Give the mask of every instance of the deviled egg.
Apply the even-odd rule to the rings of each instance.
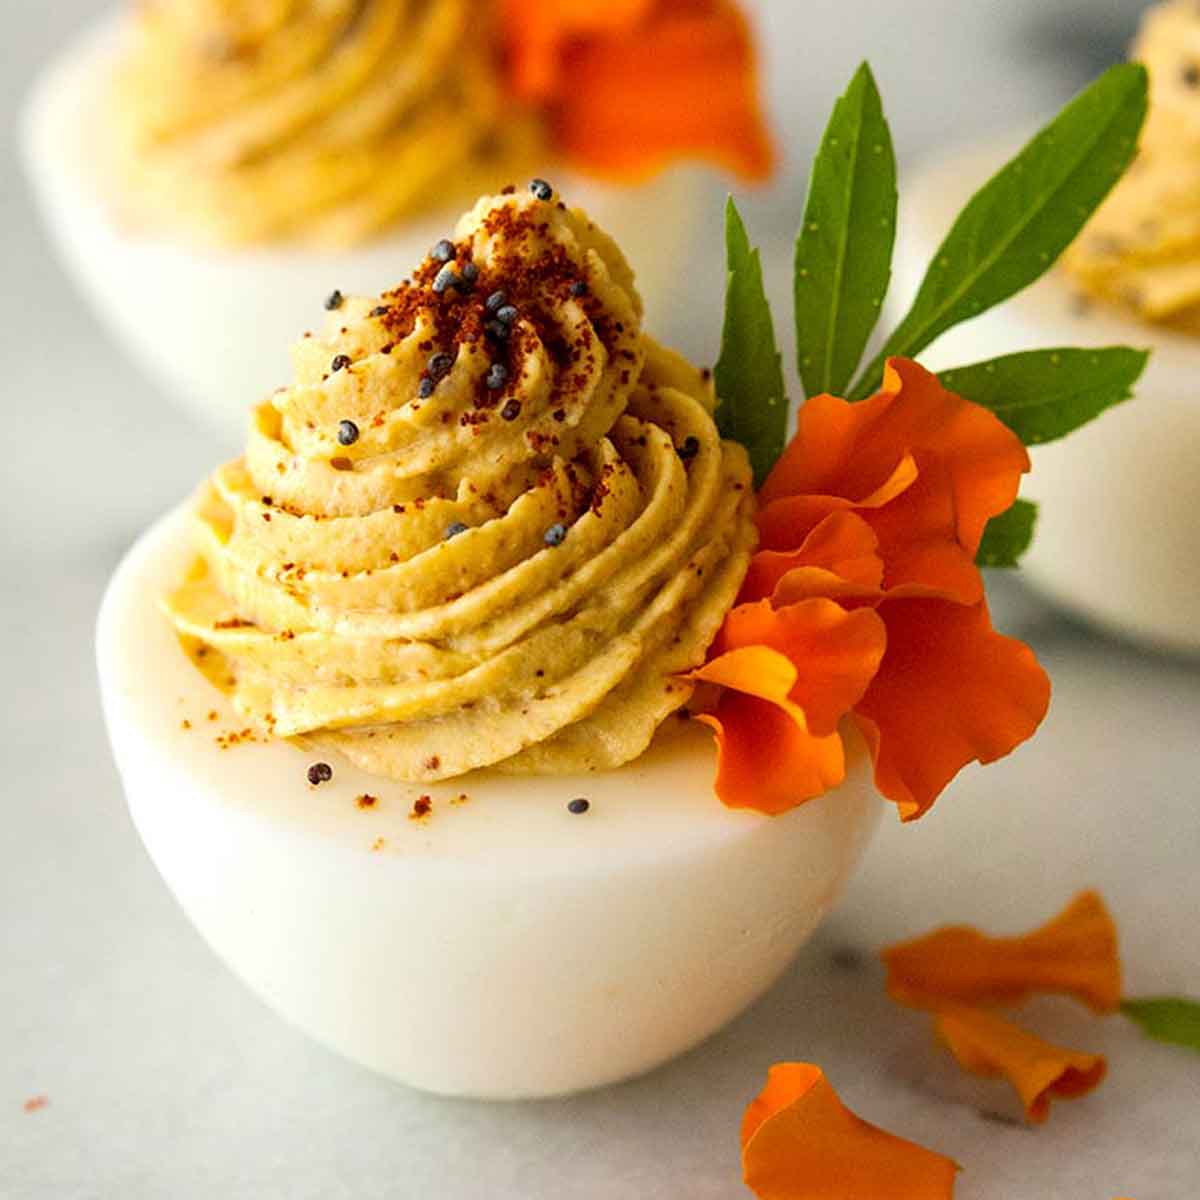
[[[862,742],[851,732],[846,782],[780,818],[724,808],[715,796],[711,739],[685,717],[703,699],[684,676],[701,662],[740,588],[756,538],[750,467],[744,448],[717,436],[709,376],[646,337],[634,278],[617,246],[581,212],[526,191],[482,199],[402,286],[368,299],[342,298],[324,335],[298,341],[293,382],[256,407],[244,456],[216,471],[190,505],[157,524],[120,567],[101,612],[98,645],[106,717],[135,822],[166,881],[214,950],[273,1008],[316,1038],[366,1065],[431,1091],[491,1097],[544,1096],[599,1085],[645,1071],[713,1033],[771,985],[836,897],[869,839],[881,809]]]

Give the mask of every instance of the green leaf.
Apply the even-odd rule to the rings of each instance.
[[[849,384],[880,313],[890,280],[897,207],[896,170],[892,140],[875,81],[868,64],[862,63],[844,95],[836,103],[813,166],[803,223],[796,242],[794,265],[795,319],[799,372],[808,396],[824,392],[841,394]]]
[[[731,196],[726,207],[727,284],[720,355],[713,374],[719,403],[716,416],[721,435],[739,442],[747,448],[754,471],[755,486],[759,487],[783,451],[786,431],[787,410],[781,359],[776,344],[771,313],[764,291],[759,251],[751,248],[743,222]]]
[[[990,520],[985,528],[975,562],[981,567],[1008,568],[1017,566],[1020,558],[1031,544],[1037,513],[1036,505],[1029,501],[1018,499],[1008,510]]]
[[[940,382],[948,389],[994,412],[1027,446],[1056,440],[1098,416],[1105,410],[1128,399],[1149,358],[1149,353],[1125,347],[1090,349],[1049,349],[1019,353],[939,373]]]
[[[1134,155],[1147,106],[1147,72],[1142,64],[1128,63],[1111,68],[1072,102],[970,200],[934,257],[910,311],[853,388],[851,398],[862,399],[877,389],[888,356],[915,356],[951,326],[978,315],[1034,282],[1056,261],[1127,168]]]
[[[1137,1000],[1125,1000],[1121,1006],[1121,1011],[1139,1025],[1148,1036],[1156,1040],[1185,1047],[1200,1052],[1200,1002],[1178,997],[1157,997]]]

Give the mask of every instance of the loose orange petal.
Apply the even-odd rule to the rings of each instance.
[[[945,1200],[953,1195],[957,1166],[952,1160],[869,1124],[845,1108],[819,1068],[802,1062],[773,1065],[763,1092],[748,1106],[743,1120],[741,1140],[745,1184],[762,1200],[843,1200],[887,1197],[891,1200]]]
[[[761,550],[753,556],[740,598],[744,602],[770,597],[781,580],[792,571],[801,568],[814,568],[825,572],[837,579],[869,589],[879,589],[883,575],[883,563],[878,553],[878,538],[866,521],[852,511],[840,510],[831,513],[810,531],[795,551]]]
[[[673,160],[686,156],[711,160],[750,179],[764,179],[771,171],[775,156],[758,100],[758,73],[753,39],[744,15],[731,0],[661,0],[585,6],[575,0],[561,16],[552,0],[509,0],[505,21],[513,86],[518,95],[543,104],[554,144],[567,158],[587,168],[628,178],[646,175]]]
[[[723,694],[715,713],[699,715],[696,719],[710,726],[716,734],[718,761],[715,788],[718,797],[727,807],[752,809],[768,815],[779,815],[838,786],[845,778],[844,747],[838,734],[817,738],[809,732],[798,709],[790,713],[778,701],[768,702],[735,690]],[[750,654],[752,650],[732,651],[735,656]]]
[[[1018,937],[991,937],[969,926],[951,926],[888,948],[881,954],[887,969],[887,991],[898,1003],[932,1009],[948,1002],[966,1004],[1012,1004],[1038,993],[1069,994],[1099,1013],[1115,1012],[1121,1000],[1121,973],[1115,925],[1100,895],[1090,890],[1078,895],[1062,913],[1040,928]]]
[[[1104,1057],[1058,1047],[1041,1039],[988,1010],[957,1006],[938,1013],[935,1019],[935,1030],[965,1070],[984,1077],[1005,1077],[1017,1091],[1029,1121],[1039,1123],[1047,1119],[1051,1097],[1076,1098],[1092,1090],[1102,1082],[1107,1069]]]
[[[1048,709],[1050,682],[1028,646],[993,631],[985,602],[968,606],[940,599],[902,595],[885,597],[878,609],[887,626],[887,648],[881,667],[855,710],[875,761],[875,781],[881,792],[899,806],[901,818],[908,821],[922,815],[959,770],[972,761],[991,762],[1005,755],[1034,733]]]

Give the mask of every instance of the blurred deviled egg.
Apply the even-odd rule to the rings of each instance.
[[[1033,448],[1035,467],[1026,493],[1039,503],[1037,535],[1022,563],[1026,576],[1048,597],[1104,628],[1163,649],[1200,653],[1200,529],[1193,516],[1200,508],[1200,11],[1191,0],[1172,0],[1148,11],[1131,54],[1150,68],[1151,106],[1137,159],[1056,269],[1012,301],[950,331],[927,355],[928,364],[944,369],[1034,346],[1126,344],[1153,350],[1136,403],[1117,407],[1064,442]],[[928,165],[911,183],[897,252],[896,295],[911,295],[961,204],[1007,159],[1014,147],[1005,145],[964,150]]]
[[[479,193],[545,176],[569,190],[639,261],[642,291],[656,321],[687,302],[678,266],[691,244],[703,181],[693,164],[708,160],[755,180],[768,174],[772,154],[758,105],[754,49],[745,19],[729,0],[706,0],[686,8],[657,2],[583,9],[534,0],[149,0],[114,14],[66,48],[40,77],[24,116],[26,161],[50,229],[71,272],[123,343],[152,373],[230,436],[240,435],[244,397],[264,394],[286,377],[285,347],[331,293],[378,294],[450,230],[459,212]]]

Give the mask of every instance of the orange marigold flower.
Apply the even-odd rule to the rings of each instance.
[[[608,0],[600,5],[587,0],[501,0],[500,10],[512,91],[518,98],[540,106],[547,115],[554,144],[569,160],[600,172],[629,177],[642,176],[680,157],[707,158],[753,180],[768,176],[775,158],[758,99],[758,72],[752,35],[744,15],[732,0]]]
[[[1090,890],[1078,894],[1061,914],[1034,931],[1017,937],[991,937],[969,926],[951,926],[885,949],[881,955],[887,970],[887,991],[895,1001],[912,1007],[935,1008],[948,1004],[1013,1005],[1036,993],[1068,994],[1100,1014],[1116,1011],[1121,1000],[1121,972],[1115,924],[1100,895]]]
[[[1042,1123],[1048,1115],[1051,1097],[1077,1098],[1091,1091],[1103,1081],[1107,1068],[1104,1057],[1055,1046],[990,1011],[962,1006],[954,1006],[938,1012],[935,1018],[935,1031],[965,1070],[984,1077],[1005,1077],[1017,1091],[1029,1122]]]
[[[845,1108],[819,1068],[806,1063],[783,1063],[771,1067],[764,1091],[748,1106],[743,1119],[741,1141],[745,1184],[762,1200],[843,1200],[847,1197],[887,1196],[893,1200],[944,1200],[953,1194],[957,1165],[950,1159],[869,1124]]]
[[[975,558],[986,522],[1011,507],[1030,460],[1020,440],[989,411],[946,390],[934,376],[910,360],[891,359],[880,392],[858,405],[830,396],[814,396],[800,409],[797,433],[763,486],[758,520],[761,542],[739,599],[713,649],[714,659],[695,677],[723,684],[726,689],[709,721],[718,732],[718,794],[726,804],[776,813],[821,793],[823,779],[837,777],[835,752],[827,742],[843,718],[854,717],[874,758],[876,784],[908,821],[923,814],[958,771],[971,761],[990,762],[1008,753],[1034,733],[1049,706],[1049,681],[1028,647],[993,631]],[[823,706],[817,719],[806,700],[812,641],[752,640],[745,634],[747,608],[757,605],[755,625],[786,624],[792,610],[820,599],[850,613],[874,612],[877,656],[835,655],[838,679],[819,678]],[[722,663],[723,655],[763,644],[789,658],[796,672],[786,691],[752,686],[744,665]],[[768,726],[779,743],[765,755]],[[788,800],[784,779],[796,780]]]

